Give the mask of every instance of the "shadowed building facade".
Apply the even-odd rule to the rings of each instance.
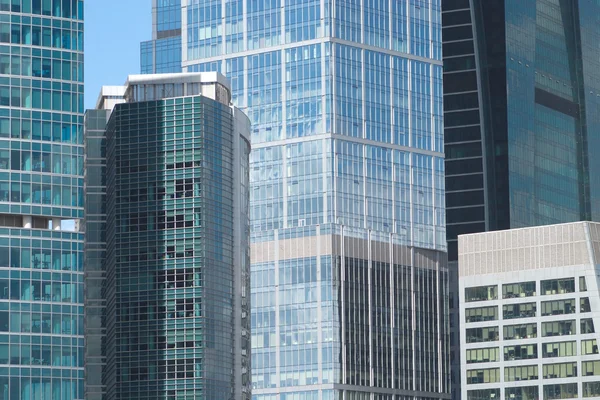
[[[92,354],[95,366],[88,362],[89,373],[100,370],[102,377],[88,386],[89,392],[102,399],[232,399],[249,398],[250,346],[248,196],[249,122],[243,113],[230,105],[230,93],[226,80],[218,73],[195,73],[191,74],[131,75],[123,88],[105,88],[99,99],[98,110],[88,111],[89,134],[87,148],[92,172],[105,162],[106,166],[104,178],[89,174],[89,185],[100,190],[88,191],[89,210],[95,204],[104,204],[105,218],[87,218],[88,231],[96,230],[88,242],[91,249],[95,237],[105,240],[105,254],[98,250],[94,255],[99,272],[88,276],[86,294],[97,297],[85,299],[96,305],[94,313],[88,311],[89,321],[97,330],[88,336],[88,345],[100,346],[100,354]],[[103,135],[91,134],[103,124]]]
[[[600,40],[598,3],[590,0],[565,1],[561,0],[445,0],[443,4],[444,102],[448,245],[449,261],[457,261],[457,236],[463,234],[587,220],[600,220],[600,175],[593,173],[600,168],[600,159],[592,153],[600,144],[600,51],[596,45]],[[453,326],[458,330],[457,266],[451,266]],[[460,333],[456,330],[453,334],[454,371],[459,371],[458,342]],[[453,388],[459,389],[459,375],[454,375]]]

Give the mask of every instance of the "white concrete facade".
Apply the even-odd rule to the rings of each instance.
[[[574,223],[459,236],[459,269],[462,400],[502,399],[511,400],[586,398],[600,397],[600,358],[597,347],[598,335],[594,327],[600,327],[600,301],[598,278],[600,263],[600,224],[588,222]]]

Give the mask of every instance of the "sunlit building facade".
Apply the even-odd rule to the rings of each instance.
[[[221,71],[231,82],[233,103],[246,112],[251,122],[250,182],[252,286],[252,376],[253,400],[358,399],[447,398],[449,391],[446,246],[445,235],[440,1],[334,1],[326,0],[290,1],[182,1],[178,18],[181,22],[181,68],[185,71]],[[152,73],[151,58],[141,68]]]
[[[83,0],[47,1],[16,0],[0,2],[0,399],[84,399],[83,276],[83,233],[74,230],[74,223],[83,217]]]
[[[519,399],[526,400],[542,399],[546,400],[596,398],[600,395],[600,356],[598,350],[598,333],[594,328],[600,324],[597,273],[600,260],[600,224],[588,222],[574,223],[508,230],[459,236],[459,265],[461,352],[461,400]]]

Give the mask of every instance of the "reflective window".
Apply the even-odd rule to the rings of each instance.
[[[471,328],[466,330],[466,339],[467,343],[473,343],[482,342],[495,341],[499,340],[499,336],[498,327],[485,327],[483,328]]]
[[[468,364],[473,363],[492,362],[499,361],[499,347],[494,347],[492,348],[470,349],[466,349],[466,361]]]
[[[542,312],[542,316],[556,315],[567,314],[571,314],[576,312],[576,303],[575,299],[567,299],[565,300],[545,301],[541,303]]]
[[[515,381],[538,380],[538,365],[530,365],[528,366],[505,367],[504,372],[504,381],[508,382],[511,381]]]
[[[505,299],[510,298],[523,297],[536,296],[536,281],[530,281],[528,282],[524,282],[508,284],[503,284],[502,287],[503,294],[502,298]]]
[[[576,345],[576,341],[568,341],[570,342],[548,343],[542,343],[542,355],[544,358],[559,357],[564,357],[573,356],[577,355]]]
[[[542,337],[551,336],[555,336],[572,335],[576,334],[575,321],[573,320],[569,320],[565,321],[543,322],[542,325]]]
[[[543,280],[541,282],[541,294],[543,295],[558,294],[571,293],[575,291],[575,285],[574,278],[564,278],[566,279]]]
[[[504,360],[507,361],[519,360],[530,359],[534,359],[538,357],[538,353],[537,344],[532,344],[528,345],[504,346]]]
[[[500,382],[500,368],[491,368],[489,369],[467,370],[467,384],[491,383]]]
[[[481,301],[492,300],[496,300],[498,297],[498,287],[495,285],[491,286],[483,286],[477,287],[465,288],[465,301],[468,302]]]
[[[498,306],[493,306],[489,307],[471,308],[465,309],[465,318],[466,322],[475,322],[497,320],[498,318]]]
[[[509,325],[503,327],[503,340],[513,340],[520,339],[533,338],[537,337],[537,324],[522,324],[518,325]]]

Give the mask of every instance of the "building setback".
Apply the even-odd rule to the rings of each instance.
[[[180,14],[173,10],[178,2],[154,2],[154,41],[142,45],[142,70],[152,72],[173,66],[170,61],[180,57],[182,71],[221,71],[231,80],[233,103],[247,113],[252,123],[251,186],[252,295],[253,397],[258,400],[363,398],[408,396],[446,398],[449,392],[447,294],[446,246],[444,204],[441,39],[441,1],[342,0],[270,1],[219,0],[200,2],[181,2]],[[181,51],[158,50],[161,42],[177,40],[180,35]]]
[[[73,228],[83,215],[83,0],[47,1],[16,0],[0,2],[0,399],[84,399],[83,265],[83,233]]]
[[[250,347],[248,195],[249,123],[245,114],[230,105],[230,92],[226,80],[218,73],[195,73],[191,74],[131,75],[123,88],[105,88],[99,99],[98,110],[88,111],[89,133],[86,150],[88,157],[88,185],[99,190],[88,191],[89,211],[97,204],[107,206],[85,220],[90,233],[89,248],[93,238],[100,238],[95,244],[105,243],[105,253],[98,251],[92,256],[101,272],[88,276],[86,293],[97,297],[85,299],[96,306],[95,311],[86,316],[97,331],[89,331],[88,344],[100,345],[100,354],[90,354],[87,372],[102,371],[102,379],[89,382],[88,389],[96,398],[111,399],[189,398],[200,399],[250,399]],[[104,161],[106,165],[104,177],[97,175]],[[101,137],[98,130],[108,115]],[[111,113],[102,109],[111,108],[111,103],[117,103]]]
[[[600,261],[600,224],[589,222],[572,223],[459,236],[460,315],[461,327],[461,363],[462,399],[476,400],[501,399],[541,399],[594,398],[600,396],[600,356],[598,352],[598,333],[594,328],[600,324],[600,301],[597,278]]]

